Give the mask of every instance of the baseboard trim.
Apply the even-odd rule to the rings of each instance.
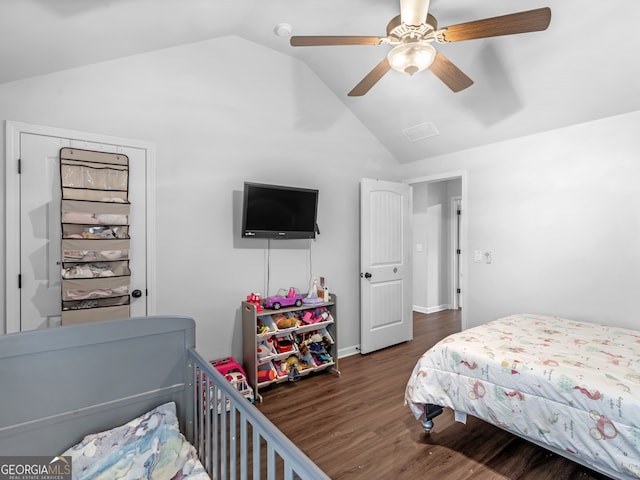
[[[420,313],[427,314],[435,313],[438,312],[446,310],[452,309],[452,306],[449,304],[445,304],[441,305],[432,307],[423,307],[415,305],[412,307],[413,311]]]
[[[354,355],[360,353],[360,346],[358,345],[354,345],[356,346],[352,346],[345,348],[339,349],[338,352],[338,359],[343,358]]]

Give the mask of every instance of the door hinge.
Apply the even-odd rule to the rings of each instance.
[[[457,249],[456,252],[456,254],[460,255],[461,253],[461,249]]]
[[[457,215],[460,216],[461,215],[461,211],[459,208],[457,211]]]
[[[457,288],[457,293],[460,294],[461,293],[461,289],[459,288]]]
[[[21,160],[20,158],[16,161],[18,162],[17,171],[18,174],[21,174]]]
[[[21,274],[18,274],[18,288],[21,289]]]

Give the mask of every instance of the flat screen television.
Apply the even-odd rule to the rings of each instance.
[[[242,237],[251,238],[284,239],[302,239],[315,238],[317,230],[317,221],[318,190],[313,189],[245,182],[244,187],[242,222]]]

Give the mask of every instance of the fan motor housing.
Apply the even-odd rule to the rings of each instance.
[[[386,31],[388,36],[402,40],[408,37],[421,39],[433,31],[437,30],[437,20],[433,15],[427,14],[426,22],[418,26],[412,26],[404,24],[401,20],[400,14],[393,18],[387,25]]]

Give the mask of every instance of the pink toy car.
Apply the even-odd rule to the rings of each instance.
[[[298,293],[296,289],[291,287],[286,295],[277,295],[268,297],[264,300],[263,305],[265,308],[277,310],[282,307],[293,306],[300,307],[302,303],[303,296]],[[283,293],[285,291],[281,290]]]

